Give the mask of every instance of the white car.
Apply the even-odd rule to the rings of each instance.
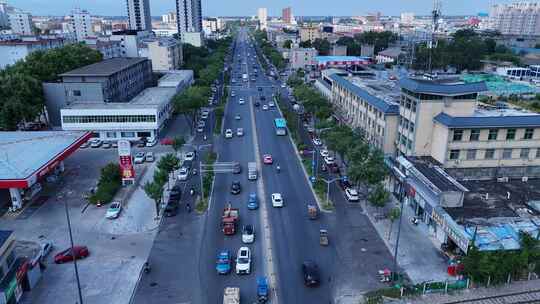
[[[286,88],[286,84],[282,84],[281,87],[282,88]]]
[[[184,160],[189,161],[193,161],[195,158],[195,153],[191,151],[187,153],[186,152],[184,159]]]
[[[275,107],[275,103],[272,101],[271,100],[268,104],[269,107]]]
[[[240,105],[244,104],[245,102],[243,98],[240,98],[238,102],[239,102]]]
[[[323,158],[329,156],[329,151],[325,149],[321,150],[320,149],[320,154]]]
[[[203,112],[202,114],[201,112],[201,119],[207,119],[208,117],[208,113],[207,112]]]
[[[244,131],[243,128],[237,128],[237,136],[241,137],[242,136],[244,135]]]
[[[268,105],[264,104],[266,105],[263,105],[262,109],[264,110],[268,110],[269,109]]]
[[[135,155],[134,159],[134,163],[143,163],[145,160],[145,153],[143,152],[139,152]]]
[[[93,148],[97,148],[101,146],[102,145],[102,141],[98,139],[92,139],[90,142],[90,147]]]
[[[153,140],[149,141],[146,142],[146,147],[152,147],[156,145],[157,144],[157,140],[155,137]]]
[[[356,202],[359,201],[359,195],[357,190],[352,188],[346,188],[345,193],[346,196],[348,201],[352,202]]]
[[[108,219],[115,219],[119,217],[122,207],[121,203],[117,201],[110,203],[108,210],[107,208],[106,216],[104,216]]]
[[[181,167],[179,171],[178,178],[178,180],[182,181],[186,181],[187,180],[189,175],[189,171],[188,168],[184,167]]]
[[[327,165],[331,165],[335,163],[335,160],[333,156],[326,156],[325,158],[324,156],[324,161]]]
[[[225,138],[232,138],[233,136],[233,131],[231,129],[227,129],[225,132]]]
[[[204,127],[197,127],[197,132],[200,133],[204,132]]]
[[[235,97],[236,96],[235,91],[232,91],[231,93],[231,97]]]
[[[200,127],[205,127],[206,124],[204,120],[202,120],[198,122],[197,126]]]
[[[322,144],[321,140],[317,138],[313,138],[313,143],[317,146],[321,146]]]
[[[250,273],[251,263],[251,252],[249,248],[247,247],[240,247],[237,254],[236,263],[236,274],[248,274]]]
[[[154,154],[153,152],[149,152],[147,153],[146,153],[145,157],[145,161],[148,162],[154,162],[155,160]]]
[[[247,244],[252,243],[254,242],[255,234],[254,227],[251,225],[244,225],[242,229],[242,242]]]
[[[272,202],[272,206],[275,207],[283,207],[283,199],[281,194],[279,193],[272,193],[271,198]]]

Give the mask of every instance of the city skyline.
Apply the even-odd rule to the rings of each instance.
[[[325,3],[321,0],[311,0],[308,5],[299,1],[281,0],[269,1],[257,0],[249,1],[249,7],[244,0],[234,0],[225,2],[214,0],[202,1],[203,16],[256,16],[258,7],[268,7],[268,16],[280,16],[282,8],[291,6],[295,16],[348,16],[360,15],[375,12],[380,12],[384,15],[398,15],[402,12],[412,12],[418,15],[429,15],[433,0],[418,0],[408,1],[382,0],[375,3],[363,3],[352,0],[339,0],[330,13],[325,7]],[[55,7],[47,5],[47,0],[9,0],[8,4],[30,12],[34,15],[67,15],[73,8],[78,7],[89,10],[92,15],[117,16],[126,16],[125,1],[89,0],[55,0]],[[443,1],[443,15],[474,15],[480,12],[489,12],[490,5],[497,4],[512,3],[517,1],[505,0],[476,0],[474,8],[470,7],[470,2],[466,0],[456,0],[452,1]],[[171,11],[175,11],[175,0],[150,0],[152,16],[159,16]]]

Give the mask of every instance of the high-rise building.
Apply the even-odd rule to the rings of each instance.
[[[400,23],[409,25],[413,23],[415,19],[415,14],[411,12],[403,12],[405,13],[401,13],[400,19]]]
[[[282,19],[284,23],[291,24],[292,22],[292,9],[291,7],[287,7],[282,10]]]
[[[78,8],[73,10],[70,16],[70,31],[78,42],[84,41],[85,38],[94,36],[94,32],[92,26],[91,14],[87,11]]]
[[[11,28],[13,34],[26,35],[33,35],[33,30],[32,15],[29,13],[17,10],[9,13],[8,16],[9,20],[9,24]]]
[[[169,12],[169,13],[162,15],[162,22],[165,23],[176,23],[177,21],[176,17],[176,13],[174,12]]]
[[[261,31],[267,28],[267,8],[259,8],[258,11],[258,18]]]
[[[177,20],[178,33],[183,40],[184,33],[202,32],[202,15],[201,0],[176,0]]]
[[[13,8],[8,5],[7,2],[3,1],[0,1],[0,25],[1,27],[5,27],[9,26],[9,19],[8,15],[10,11],[11,12]]]
[[[149,31],[152,29],[150,7],[149,0],[127,0],[127,9],[129,24],[129,29],[136,30],[145,30]]]
[[[540,36],[540,2],[518,2],[511,4],[498,4],[493,6],[489,16],[491,29],[499,31],[501,34],[518,35],[523,35]]]

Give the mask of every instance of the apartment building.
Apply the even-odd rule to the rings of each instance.
[[[24,59],[33,52],[43,50],[43,51],[64,46],[65,40],[61,38],[41,38],[32,36],[30,37],[22,37],[19,39],[0,41],[0,69],[2,69],[9,65],[13,65],[18,61]]]
[[[489,21],[491,29],[499,31],[502,35],[515,35],[540,36],[540,2],[517,2],[510,4],[497,4],[492,6],[489,16]]]
[[[337,72],[326,76],[332,83],[332,90],[331,101],[336,108],[338,115],[341,120],[352,128],[361,130],[367,140],[374,146],[382,150],[385,155],[391,156],[395,155],[396,149],[395,145],[399,116],[399,89],[393,88],[376,78],[370,79],[347,76],[340,76]]]
[[[292,69],[297,69],[301,68],[303,69],[309,66],[316,65],[315,58],[318,54],[317,50],[313,48],[293,48],[290,52],[289,58]]]
[[[16,10],[8,13],[9,25],[13,34],[24,35],[29,35],[27,36],[33,35],[33,27],[32,16],[30,13],[21,11],[20,10]]]
[[[119,42],[121,47],[122,57],[139,57],[139,51],[142,45],[142,41],[151,37],[152,37],[152,33],[148,31],[138,30],[122,30],[113,32],[109,38],[111,41],[115,41]]]
[[[300,41],[303,42],[308,41],[312,41],[312,42],[316,39],[320,39],[321,37],[321,32],[319,27],[317,26],[305,26],[299,28]]]
[[[283,9],[282,10],[282,21],[287,24],[292,24],[293,19],[292,14],[292,9],[291,7],[287,7]]]
[[[140,30],[151,31],[152,29],[151,17],[149,0],[127,0],[127,13],[128,17],[129,29],[134,30]]]
[[[182,64],[182,44],[179,40],[172,38],[160,38],[147,43],[148,49],[148,58],[152,61],[152,65],[153,71],[162,72],[172,70],[178,70]]]
[[[76,9],[71,12],[70,18],[70,31],[79,43],[85,40],[84,39],[88,37],[92,37],[95,35],[93,30],[91,16],[87,10]]]
[[[267,21],[268,17],[267,12],[267,8],[258,8],[258,14],[259,26],[261,30],[265,30],[267,27]]]
[[[202,13],[201,0],[176,0],[177,27],[178,33],[184,43],[189,43],[199,47],[202,43],[200,45],[196,45],[200,43],[193,43],[197,36],[193,34],[190,35],[186,33],[198,33],[200,38],[202,31]],[[188,37],[184,37],[187,35]]]

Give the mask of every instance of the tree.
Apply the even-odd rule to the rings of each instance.
[[[148,196],[149,197],[154,200],[155,204],[156,212],[156,217],[159,216],[160,206],[161,201],[163,194],[163,186],[158,184],[154,182],[147,182],[143,187],[143,188],[145,192]]]
[[[312,44],[314,48],[318,51],[320,55],[327,55],[330,53],[330,49],[331,47],[330,42],[326,39],[324,39],[316,38]]]
[[[308,41],[303,41],[299,43],[299,47],[302,48],[310,48],[312,47],[312,43],[311,40],[306,40]]]
[[[293,41],[289,39],[288,39],[284,41],[283,46],[284,48],[291,49]]]
[[[377,208],[383,208],[386,204],[388,201],[390,196],[389,192],[385,189],[383,184],[377,184],[373,190],[370,193],[368,197],[368,201],[369,201],[371,205]]]
[[[347,55],[352,56],[357,56],[361,55],[361,47],[360,45],[354,38],[345,36],[346,37],[341,37],[337,40],[336,44],[344,46],[348,47],[347,48]]]
[[[198,110],[205,105],[207,100],[210,95],[210,88],[208,87],[193,86],[188,88],[181,93],[174,96],[173,101],[175,112],[179,114],[183,114],[191,118],[190,123],[190,128],[192,132]]]
[[[400,217],[401,215],[401,211],[399,208],[395,207],[390,210],[389,217],[390,223],[391,221],[390,228],[388,234],[388,240],[390,240],[393,228],[394,221]]]
[[[173,139],[172,146],[176,153],[180,150],[185,143],[185,140],[183,136],[178,136]]]
[[[180,159],[175,155],[171,153],[169,153],[159,159],[157,166],[161,171],[163,171],[169,173],[178,168],[180,163]]]

